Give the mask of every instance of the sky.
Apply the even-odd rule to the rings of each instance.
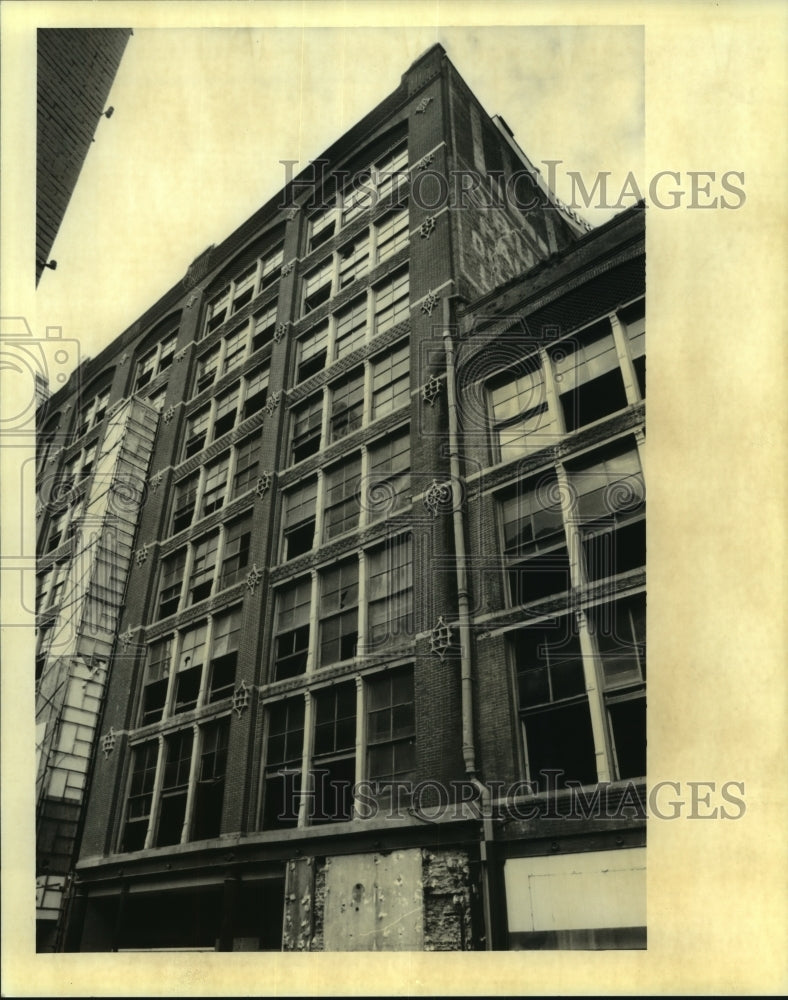
[[[597,171],[611,171],[610,191],[619,192],[629,170],[642,177],[644,133],[644,56],[642,27],[375,27],[177,28],[134,29],[106,105],[115,108],[111,119],[102,118],[50,256],[57,261],[57,271],[45,270],[36,293],[36,327],[61,326],[65,337],[79,342],[79,360],[96,355],[182,277],[191,261],[210,245],[219,243],[285,184],[284,159],[306,166],[399,85],[402,73],[428,46],[441,41],[453,63],[490,115],[501,114],[531,161],[545,173],[544,160],[562,160],[556,169],[556,193],[567,203],[573,196],[566,170],[579,171],[590,190]],[[580,213],[595,226],[615,214],[615,210],[589,209]]]

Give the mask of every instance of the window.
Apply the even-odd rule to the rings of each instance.
[[[333,207],[321,211],[310,218],[309,223],[309,239],[308,248],[309,252],[313,251],[326,242],[333,236],[335,230],[336,222]]]
[[[302,695],[271,706],[268,712],[268,734],[266,744],[266,759],[264,791],[263,829],[275,829],[293,827],[297,825],[301,775],[304,729],[304,699]]]
[[[186,419],[186,438],[183,456],[187,458],[199,452],[205,447],[210,416],[210,408],[206,407]]]
[[[232,523],[227,530],[220,580],[220,588],[225,589],[240,581],[246,573],[249,561],[251,538],[251,515],[247,515]]]
[[[241,309],[251,301],[253,297],[255,288],[257,268],[257,263],[254,263],[243,272],[236,280],[233,285],[232,304],[231,313],[235,313]]]
[[[308,333],[298,341],[298,357],[296,373],[296,384],[323,370],[325,366],[327,357],[328,325],[324,324]]]
[[[229,738],[229,718],[224,718],[203,727],[201,735],[202,739],[195,792],[193,840],[201,840],[217,837],[220,833],[227,760],[227,753]]]
[[[272,286],[279,279],[283,258],[283,242],[278,242],[262,256],[260,260],[245,266],[233,280],[208,302],[203,329],[203,336],[209,334],[246,306],[263,290]]]
[[[554,442],[557,428],[554,417],[549,408],[545,390],[544,378],[538,355],[533,355],[519,366],[516,374],[509,373],[490,384],[490,398],[492,410],[492,422],[499,461],[506,461],[527,454]]]
[[[554,364],[555,377],[559,388],[559,398],[567,431],[575,430],[627,406],[627,399],[612,331],[608,319],[561,341],[547,350]]]
[[[332,385],[330,431],[330,441],[335,441],[360,428],[362,424],[364,404],[364,374],[363,369],[350,374]]]
[[[637,778],[646,776],[646,704],[645,689],[646,667],[646,612],[645,595],[638,595],[589,609],[588,618],[590,631],[594,637],[603,672],[605,700],[616,774],[619,779]]]
[[[312,479],[285,494],[284,504],[283,527],[284,544],[283,559],[286,561],[311,550],[314,543],[316,512],[317,479]]]
[[[280,590],[277,597],[276,633],[274,647],[274,679],[279,680],[305,673],[309,644],[310,627],[309,623],[311,599],[311,577],[306,577]]]
[[[277,315],[277,309],[276,302],[266,309],[255,315],[252,321],[252,352],[256,352],[271,341],[274,335]]]
[[[314,697],[314,743],[312,763],[313,767],[312,777],[315,794],[311,820],[313,824],[350,820],[353,814],[353,790],[355,775],[356,685],[351,681],[317,692]]]
[[[200,517],[206,516],[222,508],[225,498],[229,468],[229,452],[206,469],[206,475],[200,513]]]
[[[186,558],[186,548],[166,558],[162,563],[158,607],[158,619],[164,618],[175,613],[178,609],[180,602]]]
[[[188,585],[186,606],[196,603],[210,596],[212,592],[215,572],[219,537],[220,533],[216,532],[202,538],[194,545],[191,577]]]
[[[235,425],[239,398],[239,385],[235,387],[217,399],[213,437],[214,441],[230,431]]]
[[[331,283],[333,263],[330,257],[326,262],[305,276],[303,286],[303,307],[302,314],[304,315],[320,306],[329,299],[331,291]]]
[[[260,434],[245,439],[237,448],[236,466],[233,482],[233,498],[238,497],[254,487],[258,474],[260,439]]]
[[[415,775],[415,714],[413,672],[411,666],[388,671],[367,681],[367,775],[369,780],[378,784],[380,798],[391,798],[391,789],[386,793],[385,784],[396,781],[412,781]]]
[[[155,776],[158,757],[158,742],[153,740],[134,748],[132,757],[131,780],[123,838],[122,851],[129,852],[141,850],[145,845],[152,804]]]
[[[579,781],[582,785],[597,782],[596,759],[580,644],[571,616],[567,615],[539,625],[517,630],[510,640],[516,670],[520,713],[523,728],[528,778],[541,789],[547,788],[548,780],[545,771],[561,771],[555,779],[558,787],[566,787],[567,781]]]
[[[214,618],[211,648],[211,668],[208,692],[208,702],[214,702],[230,696],[234,690],[241,629],[242,608],[239,606]]]
[[[176,533],[190,526],[193,521],[199,483],[199,473],[195,473],[190,476],[175,483],[172,522],[172,532]]]
[[[592,581],[645,566],[645,487],[637,449],[626,441],[573,464],[569,468],[571,482],[577,494],[575,513],[580,525],[586,575]]]
[[[631,356],[637,379],[641,398],[645,398],[646,394],[645,319],[645,300],[641,300],[620,311],[619,318],[624,326]]]
[[[171,636],[149,645],[147,654],[142,699],[141,724],[147,725],[161,720],[164,712],[168,687],[173,647],[173,640]]]
[[[281,242],[265,255],[262,262],[261,272],[260,289],[261,291],[272,286],[279,278],[283,262],[284,244]]]
[[[322,394],[314,397],[301,406],[293,410],[293,417],[292,462],[296,463],[314,454],[319,450],[321,434],[323,399]]]
[[[537,481],[518,483],[514,491],[505,496],[501,505],[510,602],[514,606],[525,604],[570,589],[570,568],[558,484],[553,475],[545,475]]]
[[[176,844],[181,842],[184,829],[193,743],[193,730],[189,728],[173,734],[166,739],[164,749],[165,761],[159,812],[158,834],[155,846],[166,846]]]
[[[246,352],[246,347],[248,335],[248,327],[242,326],[227,337],[224,342],[224,356],[222,366],[222,376],[237,369],[243,362]]]
[[[226,288],[209,302],[207,306],[204,331],[204,335],[208,334],[219,327],[225,320],[230,299],[230,289]]]
[[[409,428],[405,429],[371,445],[369,449],[369,478],[365,499],[368,515],[370,521],[387,516],[397,508],[407,502],[410,489],[410,437]]]
[[[396,200],[399,191],[408,180],[408,159],[407,146],[404,142],[394,150],[386,154],[377,162],[374,171],[378,197],[380,201],[387,199]]]
[[[339,249],[339,289],[345,288],[360,278],[367,272],[369,265],[369,235],[365,232]]]
[[[407,343],[373,363],[372,370],[372,419],[378,418],[409,402],[410,389],[409,348]]]
[[[219,364],[221,351],[221,345],[218,345],[198,360],[197,371],[196,391],[199,393],[214,383]]]
[[[354,557],[322,571],[320,575],[321,598],[320,609],[320,667],[341,661],[351,659],[355,656],[358,636],[358,560]]]
[[[374,289],[374,334],[378,335],[407,318],[409,313],[409,280],[407,268]]]
[[[157,376],[171,366],[176,349],[178,332],[176,328],[162,339],[160,343],[143,355],[137,363],[134,391],[138,392]]]
[[[267,366],[258,368],[246,376],[245,382],[246,386],[243,413],[244,420],[261,411],[266,403],[269,380],[269,370]]]
[[[368,644],[373,648],[413,634],[412,603],[412,542],[408,535],[371,552],[368,557]]]
[[[80,419],[77,430],[77,437],[80,437],[92,428],[97,426],[102,420],[106,413],[111,389],[107,388],[94,397],[89,403],[82,407],[80,414]]]
[[[97,443],[94,442],[86,448],[82,454],[82,458],[80,472],[80,480],[83,480],[89,476],[92,470],[94,464],[97,451]]]
[[[355,528],[358,524],[360,504],[358,494],[361,470],[361,460],[359,454],[344,460],[326,473],[326,497],[324,521],[324,536],[326,541],[338,535]]]
[[[181,638],[180,650],[177,662],[177,673],[175,685],[175,697],[172,712],[177,714],[193,710],[197,705],[206,653],[207,631],[207,624],[203,623],[184,632]]]
[[[362,296],[336,316],[336,344],[335,353],[336,359],[343,357],[365,342],[366,336],[367,308],[366,296]]]
[[[343,209],[342,214],[342,225],[346,225],[358,217],[372,205],[371,171],[366,168],[357,173],[343,193],[342,198]]]
[[[377,222],[375,227],[376,257],[376,263],[380,263],[393,255],[409,242],[409,218],[408,209],[406,208],[388,213],[384,218]]]

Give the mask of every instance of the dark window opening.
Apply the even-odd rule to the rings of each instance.
[[[512,605],[517,606],[543,599],[549,596],[568,591],[571,585],[569,560],[567,548],[563,546],[548,553],[532,556],[528,560],[510,566],[508,570],[510,597]]]
[[[143,694],[142,725],[160,721],[163,715],[168,685],[168,680],[166,678],[149,684],[145,688]]]
[[[204,447],[206,439],[206,432],[202,430],[202,432],[188,439],[187,439],[185,447],[185,457],[189,457],[201,451]]]
[[[318,452],[320,447],[320,434],[321,430],[319,426],[306,432],[293,441],[293,462],[296,463]]]
[[[244,404],[243,418],[246,419],[262,410],[265,405],[267,397],[267,387],[247,397]]]
[[[623,380],[620,371],[615,369],[560,396],[566,429],[572,431],[591,423],[626,407],[627,401]]]
[[[544,792],[549,786],[567,788],[567,781],[577,781],[584,785],[596,783],[597,779],[594,743],[588,704],[586,699],[575,704],[553,706],[524,716],[529,768],[529,778]],[[551,770],[563,772],[557,776],[547,777],[544,773]]]
[[[191,729],[186,729],[168,738],[166,742],[166,762],[164,768],[157,840],[157,846],[167,846],[180,843],[183,833],[193,742],[193,734]]]
[[[175,613],[177,610],[180,602],[181,584],[178,584],[163,591],[160,598],[159,611],[159,619],[164,618]]]
[[[635,522],[625,525],[614,531],[610,531],[585,538],[583,544],[587,574],[590,580],[598,580],[645,566],[646,557],[646,529],[645,520],[641,519]]]
[[[229,732],[229,719],[224,719],[204,729],[197,782],[195,792],[194,830],[191,839],[200,840],[219,836],[221,825]]]
[[[212,667],[208,701],[213,702],[232,695],[235,685],[237,658],[237,652],[232,652],[212,660]]]
[[[285,530],[285,553],[284,557],[286,561],[311,550],[313,546],[315,530],[315,517],[294,527]]]
[[[153,376],[153,370],[149,369],[141,373],[137,378],[135,384],[135,390],[139,390],[145,387],[151,380]],[[82,434],[81,428],[78,432],[78,436]]]
[[[304,298],[304,312],[305,314],[314,310],[330,299],[331,284],[329,280],[327,283]]]
[[[301,774],[294,771],[283,773],[276,773],[267,777],[265,783],[265,802],[263,816],[263,829],[281,829],[293,827],[297,825],[301,786]]]
[[[319,353],[300,363],[297,371],[296,382],[300,382],[306,379],[324,369],[326,363],[327,353],[325,349]]]
[[[232,411],[216,419],[215,423],[213,439],[216,440],[224,434],[230,431],[235,425],[236,417],[237,413],[234,407]]]
[[[352,820],[354,805],[353,788],[355,781],[355,755],[331,762],[321,760],[319,766],[312,771],[311,778],[313,783],[314,797],[310,815],[310,823],[314,825]]]
[[[333,237],[336,223],[333,220],[317,232],[313,234],[310,240],[309,247],[310,252],[321,246]]]
[[[196,707],[199,693],[202,670],[202,664],[182,671],[177,675],[176,686],[174,712],[178,713],[190,711]]]
[[[306,624],[277,636],[275,646],[275,679],[279,680],[305,673],[309,642],[310,625]]]
[[[642,696],[608,703],[608,712],[618,770],[619,779],[637,778],[646,776],[646,699]]]
[[[301,696],[273,706],[269,712],[269,728],[266,751],[266,774],[264,796],[263,829],[276,829],[296,826],[297,822],[301,787],[301,757],[303,746],[304,714],[304,701]]]
[[[635,371],[640,392],[642,398],[646,399],[646,360],[644,355],[633,360],[633,366]]]

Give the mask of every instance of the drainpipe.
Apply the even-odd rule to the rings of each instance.
[[[463,517],[462,509],[459,503],[454,503],[452,512],[458,599],[458,612],[460,639],[462,727],[462,753],[467,776],[472,782],[477,776],[473,722],[473,690],[470,648],[469,602]],[[454,295],[443,299],[443,339],[446,364],[446,375],[448,410],[450,474],[453,482],[459,482],[461,478],[458,439],[459,441],[454,351],[450,328],[451,310],[451,299],[458,297]]]
[[[480,849],[486,950],[492,950],[493,905],[491,895],[489,857],[494,838],[490,791],[478,777],[474,736],[473,687],[469,596],[463,514],[461,504],[455,503],[452,510],[458,602],[458,624],[460,636],[462,751],[467,779],[480,792],[482,827]],[[451,333],[451,303],[459,294],[443,297],[443,341],[445,354],[448,413],[450,473],[452,482],[461,482],[459,450],[459,427],[454,349]]]

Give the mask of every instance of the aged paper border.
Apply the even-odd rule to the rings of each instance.
[[[35,956],[33,931],[32,726],[32,685],[23,630],[4,629],[2,721],[3,809],[3,993],[7,996],[122,996],[630,994],[782,994],[788,987],[788,871],[785,848],[787,740],[785,658],[785,454],[786,184],[786,7],[763,0],[749,3],[306,3],[4,3],[2,7],[3,247],[2,315],[35,316],[32,284],[34,176],[35,101],[35,27],[444,24],[644,24],[646,30],[647,178],[662,170],[744,171],[746,202],[738,211],[648,210],[649,373],[648,460],[649,508],[649,783],[677,781],[686,800],[689,781],[744,781],[747,812],[739,821],[652,818],[649,823],[649,946],[647,952],[443,954],[336,955]],[[3,476],[4,553],[15,552],[12,535],[20,491]]]

